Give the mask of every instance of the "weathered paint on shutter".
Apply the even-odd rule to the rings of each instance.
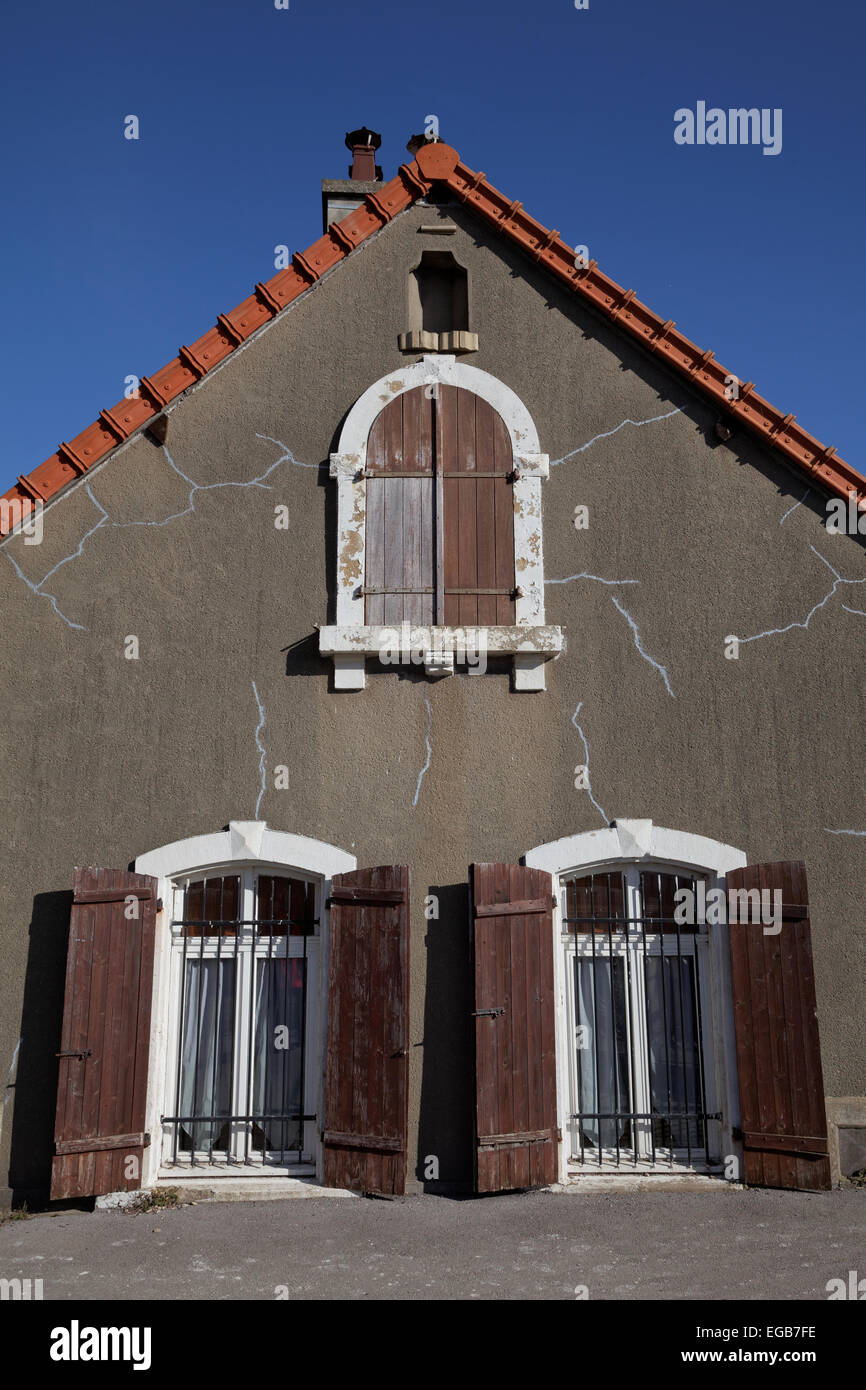
[[[790,1189],[827,1189],[831,1186],[824,1091],[818,1028],[805,865],[796,861],[749,866],[726,874],[727,889],[768,890],[772,907],[774,890],[782,890],[782,931],[765,935],[762,923],[733,923],[729,900],[729,926],[736,1041],[744,1152],[744,1181],[748,1184]]]
[[[157,883],[150,877],[121,870],[76,868],[70,925],[51,1186],[52,1200],[140,1188],[144,1147],[150,1142],[144,1130],[153,974]]]
[[[555,1034],[551,875],[545,871],[507,864],[474,864],[471,868],[475,979],[476,1139],[476,1182],[479,1193],[534,1187],[556,1182],[558,1172],[558,1129],[556,1099]]]
[[[437,426],[441,440],[444,510],[444,621],[446,625],[512,625],[515,621],[514,519],[512,486],[509,480],[514,466],[509,433],[500,415],[486,401],[468,391],[451,386],[439,386]]]
[[[329,986],[324,1151],[324,1184],[364,1192],[392,1195],[405,1193],[408,1143],[408,965],[409,874],[407,867],[383,866],[338,875],[333,879],[330,902]]]
[[[372,425],[367,447],[365,602],[367,624],[390,624],[408,621],[427,624],[434,623],[434,591],[435,585],[433,457],[434,403],[420,386],[395,398],[383,409]]]
[[[365,592],[365,615],[367,624],[411,622],[457,626],[513,624],[515,619],[514,525],[512,479],[513,457],[508,431],[501,417],[486,401],[461,388],[438,384],[434,395],[422,385],[389,401],[372,425],[367,448]]]

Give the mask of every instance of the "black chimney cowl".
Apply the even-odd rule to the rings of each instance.
[[[375,153],[381,145],[381,135],[365,126],[346,134],[345,139],[346,146],[353,152],[353,162],[349,169],[349,178],[356,181],[367,181],[382,180],[382,170],[375,162]]]

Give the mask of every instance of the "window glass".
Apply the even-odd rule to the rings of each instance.
[[[182,883],[181,916],[173,925],[173,1016],[175,1020],[173,1093],[163,1122],[168,1163],[303,1163],[305,1124],[317,1118],[307,1113],[304,1091],[309,966],[308,944],[318,930],[316,882],[291,874],[260,874],[252,867],[235,874],[210,874]]]
[[[700,928],[694,923],[676,923],[676,892],[688,887],[696,904],[698,880],[694,875],[634,867],[627,870],[602,869],[563,880],[563,924],[573,992],[569,1006],[574,1028],[574,1048],[571,1061],[571,1155],[579,1161],[618,1166],[622,1161],[647,1164],[709,1162],[710,1138],[707,1114],[702,1048]]]

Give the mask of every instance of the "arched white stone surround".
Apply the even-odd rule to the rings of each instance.
[[[162,881],[197,870],[219,865],[229,865],[234,861],[255,861],[265,866],[292,867],[330,880],[333,874],[350,871],[358,866],[355,857],[336,847],[307,837],[268,829],[266,822],[246,822],[234,821],[225,831],[197,836],[175,842],[139,856],[135,864],[136,872],[150,875]]]
[[[365,685],[365,659],[395,645],[389,636],[395,629],[364,624],[366,482],[364,476],[368,436],[375,419],[392,399],[419,386],[440,383],[468,390],[484,399],[499,413],[509,432],[518,477],[513,482],[515,569],[521,591],[516,600],[515,625],[470,629],[408,625],[412,631],[399,635],[398,645],[407,651],[423,651],[428,675],[453,671],[453,653],[482,643],[490,655],[513,655],[516,690],[544,690],[544,663],[563,649],[562,629],[545,625],[541,500],[541,482],[549,473],[548,455],[539,452],[538,432],[526,407],[509,387],[488,373],[446,355],[429,354],[419,362],[395,370],[369,387],[350,410],[341,432],[338,451],[331,455],[331,475],[338,482],[337,625],[320,629],[319,651],[334,660],[336,688],[357,690]],[[474,633],[478,641],[467,641],[467,633]]]
[[[548,471],[548,456],[539,454],[538,434],[529,412],[518,396],[503,382],[481,369],[457,361],[453,355],[428,354],[419,362],[400,368],[371,385],[357,400],[345,419],[334,459],[353,459],[355,468],[363,466],[370,429],[386,404],[395,397],[419,386],[440,382],[470,391],[488,402],[500,414],[508,429],[516,461],[529,472],[546,478]]]
[[[527,852],[524,859],[527,866],[544,869],[555,875],[617,861],[639,861],[644,859],[712,873],[721,880],[728,871],[748,864],[743,851],[705,837],[657,826],[649,819],[618,819],[608,828],[579,834],[542,845]]]
[[[142,1187],[148,1188],[157,1183],[161,1162],[163,1108],[169,1040],[178,1021],[172,1019],[171,977],[171,918],[175,880],[209,870],[254,865],[265,871],[289,873],[294,870],[320,878],[320,934],[316,945],[321,1026],[317,1029],[319,1054],[324,1059],[326,1010],[324,974],[328,957],[328,911],[326,906],[333,876],[357,868],[355,856],[335,846],[308,837],[269,829],[265,822],[232,821],[227,830],[187,838],[144,853],[135,860],[135,871],[156,878],[163,910],[158,914],[154,961],[154,979],[147,1098],[147,1129],[152,1141],[144,1151]],[[317,1102],[322,1114],[324,1077],[323,1073]],[[321,1150],[317,1155],[317,1173],[321,1181]]]
[[[553,940],[556,1010],[556,1055],[559,1126],[563,1136],[568,1133],[567,1117],[572,1109],[569,1082],[570,1046],[565,1003],[567,962],[562,925],[562,877],[583,871],[588,873],[597,868],[634,866],[684,869],[707,875],[707,887],[725,889],[725,873],[747,865],[747,855],[735,847],[698,835],[657,826],[650,819],[618,819],[607,828],[565,837],[533,848],[522,857],[527,866],[550,871],[554,880]],[[732,1136],[740,1123],[740,1116],[728,928],[723,922],[707,928],[706,953],[710,965],[715,1094],[722,1116],[722,1153],[735,1156],[742,1172],[742,1144]],[[559,1145],[559,1181],[580,1187],[581,1178],[570,1174],[565,1142]],[[633,1179],[616,1175],[608,1179],[619,1187],[632,1180],[636,1185],[653,1179]]]

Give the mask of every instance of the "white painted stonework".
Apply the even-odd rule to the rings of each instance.
[[[336,657],[349,655],[376,656],[379,652],[402,647],[402,630],[406,631],[408,648],[422,650],[425,666],[429,658],[444,652],[460,655],[467,647],[473,652],[478,650],[479,639],[483,637],[487,653],[492,656],[521,654],[544,659],[557,654],[563,646],[562,630],[556,626],[539,625],[476,627],[435,627],[406,623],[398,625],[351,625],[320,628],[320,653]]]
[[[622,860],[638,861],[646,859],[688,869],[708,871],[721,878],[732,869],[747,866],[747,856],[740,850],[705,837],[655,826],[651,820],[635,819],[617,819],[610,827],[560,839],[532,849],[523,858],[527,866],[546,870],[556,875]]]
[[[351,871],[358,866],[354,856],[334,846],[303,836],[270,830],[265,822],[232,821],[226,831],[187,838],[146,853],[136,859],[134,872],[151,875],[161,881],[214,866],[224,866],[236,861],[256,861],[263,866],[292,867],[330,880],[333,874]]]
[[[345,420],[337,452],[331,455],[330,473],[338,483],[337,594],[337,625],[320,628],[319,652],[334,659],[336,689],[362,689],[365,684],[365,660],[383,650],[382,629],[364,624],[366,482],[364,478],[367,442],[374,421],[391,399],[422,385],[447,384],[470,391],[488,402],[498,412],[508,429],[517,477],[513,483],[514,513],[515,582],[520,590],[515,605],[516,625],[486,628],[488,652],[514,657],[514,690],[544,690],[544,664],[563,649],[562,629],[545,625],[541,498],[541,481],[549,475],[549,456],[540,452],[537,431],[526,407],[509,387],[486,372],[455,360],[453,355],[430,355],[420,362],[399,369],[373,384],[357,401]],[[430,675],[444,674],[451,665],[441,655],[455,649],[455,629],[439,627],[425,668]]]

